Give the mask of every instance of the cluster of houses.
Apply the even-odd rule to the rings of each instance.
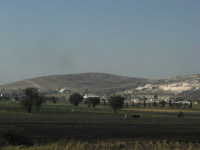
[[[125,104],[136,104],[134,105],[141,104],[157,104],[161,104],[163,103],[168,104],[170,103],[174,105],[186,105],[188,106],[192,104],[192,102],[185,100],[182,99],[180,100],[174,97],[166,96],[168,95],[164,96],[150,95],[140,95],[138,96],[134,95],[132,90],[126,90],[122,95],[124,96],[125,100]],[[100,98],[101,102],[108,102],[108,97],[104,96],[99,96],[92,94],[88,94],[87,90],[82,98],[86,99],[90,97],[96,97]]]
[[[181,99],[183,100],[176,99],[178,98],[173,98],[168,95],[163,96],[151,95],[136,95],[133,90],[127,90],[122,93],[119,94],[125,97],[125,103],[128,103],[133,104],[131,103],[138,104],[152,104],[154,103],[159,104],[164,102],[170,104],[168,103],[183,105],[190,105],[191,103],[192,102]],[[14,101],[22,99],[24,95],[23,92],[24,91],[12,92],[8,92],[1,90],[0,93],[0,100],[12,100]],[[42,95],[54,95],[59,94],[63,97],[65,97],[64,100],[66,100],[66,96],[68,95],[72,92],[71,91],[70,89],[65,87],[60,89],[40,91]],[[83,93],[83,98],[86,99],[90,97],[97,97],[99,98],[101,102],[105,103],[108,102],[108,97],[106,96],[100,96],[93,94],[89,94],[87,90]],[[139,87],[135,90],[143,90],[155,88],[151,85],[147,85],[143,87]],[[66,94],[67,92],[67,95]]]
[[[0,100],[11,100],[15,101],[19,100],[24,96],[21,94],[15,94],[11,93],[13,94],[7,93],[1,93],[0,91]]]
[[[125,91],[125,93],[132,93],[136,91],[138,92],[147,91],[160,90],[164,92],[179,93],[181,93],[185,91],[191,90],[193,90],[191,89],[196,90],[200,89],[200,84],[198,80],[196,80],[192,82],[186,81],[188,82],[179,82],[164,84],[147,84],[144,86],[140,86],[134,89],[130,89]]]
[[[155,85],[148,84],[142,87],[138,87],[135,89],[131,89],[125,90],[122,94],[125,98],[127,103],[136,103],[140,104],[144,103],[149,104],[155,103],[157,104],[164,103],[168,103],[182,105],[190,105],[193,103],[189,100],[180,99],[180,98],[176,96],[172,96],[172,94],[168,93],[164,93],[164,96],[163,94],[158,96],[159,95],[154,95],[152,94],[152,90],[159,88]],[[180,86],[185,86],[185,84],[181,84]],[[198,104],[198,102],[193,102],[194,104]],[[143,92],[145,91],[151,91],[149,92]]]
[[[130,102],[139,103],[144,103],[144,101],[147,103],[159,103],[164,101],[164,102],[168,103],[170,102],[175,103],[179,103],[186,104],[184,103],[190,104],[190,102],[188,101],[183,100],[179,101],[175,98],[163,97],[156,97],[156,96],[153,98],[149,97],[151,98],[144,96],[142,97],[132,97],[130,101]]]
[[[153,95],[155,96],[149,95],[146,95],[142,96],[135,96],[131,97],[129,101],[131,102],[138,103],[143,103],[145,101],[147,103],[160,103],[164,101],[166,103],[171,103],[186,104],[190,104],[191,102],[192,101],[183,100],[185,99],[180,99],[175,97],[165,96],[161,96]]]

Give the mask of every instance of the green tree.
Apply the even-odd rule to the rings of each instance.
[[[146,107],[146,101],[144,100],[143,106]]]
[[[78,105],[83,99],[82,95],[78,93],[73,93],[75,94],[70,95],[69,102],[70,100],[70,103],[77,107]]]
[[[182,112],[180,111],[177,113],[177,117],[185,117],[185,114]]]
[[[23,100],[21,102],[23,106],[23,107],[27,109],[27,110],[29,114],[31,110],[34,103],[35,99],[37,99],[39,95],[38,96],[38,92],[37,89],[33,88],[26,88],[24,91],[25,96]]]
[[[169,107],[172,107],[172,102],[173,101],[169,100]]]
[[[155,102],[154,101],[152,105],[154,106],[152,107],[157,107],[157,103]]]
[[[116,113],[116,111],[117,109],[121,109],[123,107],[124,101],[124,97],[123,97],[119,95],[113,95],[115,96],[111,96],[109,99],[109,105],[113,108],[115,113]]]
[[[100,99],[97,97],[89,97],[88,99],[87,97],[88,105],[90,104],[94,105],[92,106],[94,107],[99,104],[100,104]]]
[[[42,104],[43,103],[45,102],[45,97],[41,95],[38,95],[34,100],[34,104],[36,107],[36,109],[40,109],[39,108]]]
[[[164,100],[161,102],[163,108],[164,107],[165,107],[166,102]]]
[[[189,107],[192,108],[192,103],[191,101]]]

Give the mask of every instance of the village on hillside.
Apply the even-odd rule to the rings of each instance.
[[[70,95],[74,93],[79,93],[86,99],[90,97],[98,97],[102,103],[106,104],[110,95],[122,95],[125,99],[125,105],[127,106],[138,107],[142,106],[145,107],[149,106],[149,107],[153,106],[154,107],[164,107],[166,103],[167,104],[169,105],[173,105],[177,107],[181,106],[188,107],[192,105],[193,104],[197,104],[200,102],[199,99],[190,99],[186,97],[181,96],[181,92],[182,93],[186,91],[199,91],[200,87],[200,84],[197,79],[196,81],[190,82],[185,81],[181,82],[172,83],[164,84],[147,84],[144,86],[140,86],[136,88],[132,89],[128,89],[124,91],[119,91],[114,93],[98,95],[87,89],[81,90],[71,89],[67,87],[64,87],[60,89],[39,89],[39,92],[45,96],[47,101],[48,100],[53,102],[60,101],[66,101],[68,100]],[[23,89],[13,90],[6,90],[2,89],[1,91],[0,89],[0,100],[11,100],[16,101],[21,100],[24,96]]]

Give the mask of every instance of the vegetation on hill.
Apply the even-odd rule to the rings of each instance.
[[[187,91],[185,91],[179,94],[179,96],[183,98],[184,100],[195,101],[199,101],[200,103],[200,89],[194,91],[193,90]]]
[[[108,96],[117,92],[122,92],[129,89],[135,89],[138,87],[143,87],[146,85],[152,85],[152,90],[141,91],[142,94],[157,94],[161,95],[163,94],[165,95],[171,93],[173,94],[173,91],[166,91],[159,88],[157,88],[161,85],[165,85],[166,88],[169,84],[174,83],[180,86],[183,82],[187,82],[189,86],[193,84],[198,85],[199,85],[200,79],[200,75],[180,76],[164,79],[153,80],[137,78],[128,77],[115,75],[102,73],[79,73],[81,74],[76,74],[58,75],[39,77],[31,79],[27,79],[22,81],[19,81],[12,83],[0,86],[0,90],[5,89],[5,90],[18,89],[24,89],[28,87],[32,87],[44,90],[49,90],[47,89],[53,90],[60,89],[64,88],[64,87],[70,91],[82,92],[86,89],[87,89],[92,93],[98,95],[104,95]],[[190,91],[194,91],[193,87]],[[193,92],[189,93],[193,95]],[[174,85],[169,85],[172,86],[176,86]]]
[[[87,89],[91,91],[103,93],[106,92],[110,92],[110,93],[114,91],[126,90],[128,88],[136,88],[137,86],[144,85],[149,80],[145,79],[135,78],[115,75],[102,73],[80,73],[82,74],[78,74],[58,75],[41,77],[15,82],[13,83],[0,86],[0,89],[16,89],[29,87],[31,86],[36,88],[40,87],[42,89],[59,89],[65,87],[67,87],[71,89],[82,90]]]

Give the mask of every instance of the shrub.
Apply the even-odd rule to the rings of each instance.
[[[180,111],[179,113],[178,111],[177,117],[184,117],[186,115],[184,113]]]
[[[88,99],[87,97],[87,102],[89,107],[91,103],[92,104],[94,108],[95,106],[100,104],[100,99],[97,97],[89,97]]]
[[[22,133],[15,131],[17,130],[12,129],[8,129],[1,132],[3,133],[0,133],[0,146],[9,145],[32,145],[33,143],[29,138],[25,137],[24,136]]]

